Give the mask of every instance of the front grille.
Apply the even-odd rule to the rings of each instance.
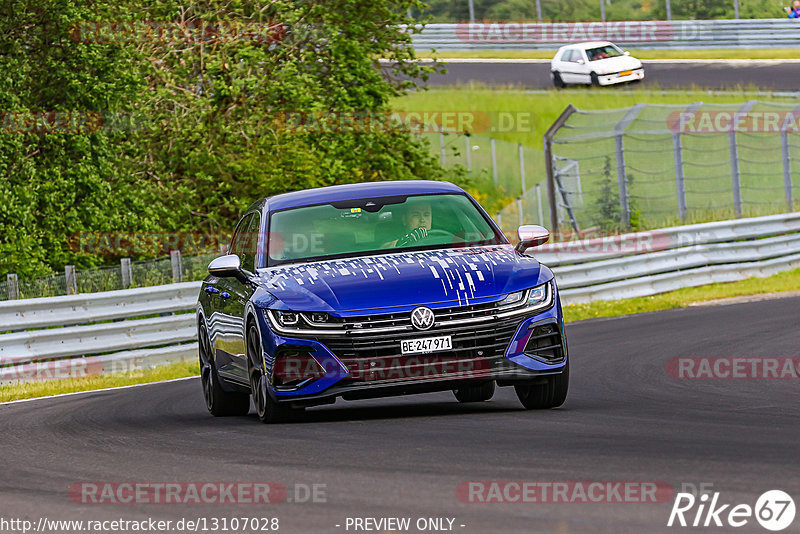
[[[361,336],[373,330],[388,328],[402,331],[403,330],[414,331],[411,321],[411,312],[402,313],[347,317],[343,318],[332,318],[336,327],[343,327],[349,330],[354,334]],[[492,315],[500,311],[515,309],[522,304],[521,300],[518,305],[500,307],[497,302],[434,309],[436,324],[469,320],[473,322],[488,321],[492,319]]]
[[[466,324],[458,326],[434,327],[426,331],[411,330],[387,333],[378,333],[316,338],[344,363],[350,372],[353,380],[368,382],[415,378],[441,378],[456,377],[461,378],[478,377],[491,371],[503,356],[518,326],[527,316],[518,316],[510,318],[490,320],[476,324]],[[402,355],[401,350],[401,340],[439,336],[452,335],[453,349],[445,352]],[[482,310],[458,310],[479,314]],[[445,313],[437,309],[437,319]]]

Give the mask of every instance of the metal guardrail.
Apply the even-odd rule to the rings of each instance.
[[[551,248],[562,249],[552,252],[531,252],[539,261],[553,268],[565,303],[574,303],[644,296],[711,283],[735,281],[754,276],[767,276],[781,271],[800,267],[800,211],[787,214],[708,223],[609,237],[554,244]]]
[[[25,299],[0,303],[0,331],[8,332],[0,335],[0,383],[130,371],[167,363],[195,360],[197,356],[195,316],[191,311],[195,308],[200,281],[118,291],[37,299]],[[739,280],[751,276],[766,276],[783,270],[800,267],[800,212],[788,214],[701,224],[627,235],[556,244],[533,252],[534,257],[554,268],[565,304],[597,300],[636,297],[715,282]]]
[[[413,45],[417,50],[424,51],[434,49],[444,51],[450,50],[511,49],[554,49],[571,42],[607,40],[632,48],[645,49],[759,48],[790,48],[800,44],[800,23],[793,18],[765,19],[658,21],[622,21],[604,22],[542,23],[528,21],[482,22],[451,24],[427,24],[421,33],[413,35]]]
[[[114,291],[0,302],[0,332],[7,332],[0,335],[0,383],[19,381],[77,377],[95,374],[136,371],[162,364],[195,360],[197,355],[195,316],[194,311],[201,282],[182,283]]]

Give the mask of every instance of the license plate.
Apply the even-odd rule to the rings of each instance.
[[[449,350],[452,350],[452,343],[451,336],[446,336],[425,338],[420,338],[401,341],[401,354],[426,353]]]
[[[631,70],[627,70],[629,71],[623,71],[619,73],[619,76],[622,77],[631,75],[634,72]]]

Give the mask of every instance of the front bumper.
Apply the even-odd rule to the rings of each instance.
[[[300,352],[311,357],[324,371],[324,376],[306,380],[290,388],[281,387],[271,380],[269,392],[276,401],[310,405],[331,402],[340,396],[346,399],[368,398],[448,390],[473,382],[496,380],[501,385],[530,380],[538,376],[561,373],[566,363],[567,349],[560,303],[556,290],[551,308],[524,315],[482,322],[435,327],[423,332],[415,331],[343,336],[290,336],[276,334],[264,316],[260,315],[266,375],[272,377],[273,364],[283,354]],[[453,347],[452,351],[413,355],[401,355],[400,341],[405,338],[433,337],[451,335]]]
[[[618,73],[598,76],[599,84],[604,86],[627,82],[643,80],[645,76],[643,67],[638,69],[634,69],[631,74],[623,76]]]

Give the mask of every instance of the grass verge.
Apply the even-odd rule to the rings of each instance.
[[[0,385],[0,402],[47,396],[74,392],[95,390],[123,386],[155,382],[199,375],[199,366],[197,362],[181,362],[145,370],[100,376],[95,376]]]
[[[587,304],[568,305],[564,307],[564,315],[567,323],[591,318],[612,317],[667,309],[687,307],[693,303],[734,297],[800,290],[800,268],[764,278],[752,278],[737,282],[714,284],[684,289],[652,296],[615,301],[600,301]],[[140,372],[40,382],[0,385],[0,402],[82,391],[86,391],[166,380],[199,375],[197,362],[183,362]]]
[[[651,296],[614,301],[599,301],[583,304],[564,305],[564,315],[567,322],[600,317],[611,317],[676,308],[683,308],[695,303],[735,297],[800,290],[800,268],[763,278],[751,278],[737,282],[719,283],[687,288]]]
[[[791,59],[800,58],[800,52],[796,49],[709,49],[687,50],[650,50],[630,49],[631,54],[635,57],[646,60],[653,59]],[[433,53],[426,51],[415,52],[418,58],[469,58],[482,59],[489,58],[512,59],[551,59],[555,53],[556,47],[551,50],[482,50],[460,51],[443,50]]]

